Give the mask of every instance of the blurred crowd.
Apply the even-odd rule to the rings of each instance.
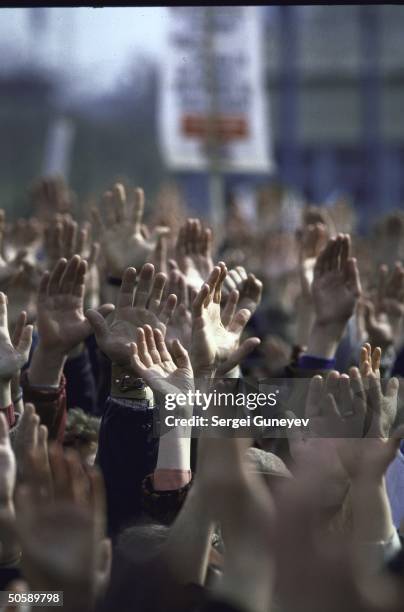
[[[117,183],[90,204],[80,202],[62,178],[39,179],[29,190],[32,216],[11,221],[0,211],[0,574],[9,601],[0,602],[6,611],[45,607],[80,612],[144,611],[226,612],[402,612],[404,592],[404,433],[400,376],[404,373],[404,213],[397,211],[379,219],[368,236],[359,233],[354,207],[343,197],[330,206],[306,203],[291,217],[282,190],[271,186],[258,189],[248,211],[235,196],[227,204],[225,228],[210,227],[206,219],[196,218],[174,192],[165,192],[154,207],[148,206],[143,190]],[[286,414],[309,419],[306,429],[200,433],[183,424],[159,431],[166,394],[242,390],[252,381],[288,380],[292,392],[286,400]],[[185,422],[196,412],[190,399],[179,411]],[[229,406],[218,406],[216,412],[231,418]]]

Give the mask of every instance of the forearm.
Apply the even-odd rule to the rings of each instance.
[[[385,541],[389,539],[395,530],[394,526],[384,478],[377,480],[370,480],[365,478],[353,482],[351,489],[352,496],[354,531],[355,537],[357,541],[367,543]]]
[[[226,550],[223,577],[217,588],[217,593],[221,598],[234,604],[241,609],[253,612],[266,612],[271,606],[273,583],[273,561],[268,539],[268,507],[259,482],[248,482],[249,476],[246,474],[224,503],[223,514],[220,518],[223,529]],[[229,499],[237,499],[237,507],[229,503]],[[220,494],[226,495],[226,491]]]
[[[13,501],[11,500],[6,500],[0,501],[0,566],[11,566],[18,562],[20,557],[21,552],[14,526],[15,518],[15,510]]]
[[[302,296],[300,296],[297,303],[297,316],[296,335],[296,339],[295,344],[301,346],[307,346],[309,340],[310,332],[312,328],[314,321],[314,314],[313,310],[312,305],[309,301]]]
[[[166,561],[172,575],[179,584],[185,585],[191,583],[204,585],[209,559],[211,541],[214,525],[209,509],[206,497],[195,482],[188,494],[185,502],[180,512],[171,527],[163,552],[163,556]]]
[[[29,383],[34,386],[51,387],[58,387],[62,378],[63,370],[67,355],[60,351],[50,351],[41,345],[40,339],[38,344],[34,351],[28,373]]]

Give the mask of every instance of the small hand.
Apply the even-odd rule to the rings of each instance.
[[[316,321],[321,326],[329,324],[344,326],[352,315],[357,301],[361,293],[361,287],[356,260],[350,257],[350,235],[338,235],[336,239],[330,239],[326,247],[320,254],[317,259],[314,270],[314,277],[312,285],[312,292]]]
[[[188,353],[177,339],[173,341],[170,354],[167,349],[162,332],[158,329],[153,330],[148,324],[142,328],[138,328],[136,343],[131,344],[132,355],[131,360],[131,365],[135,373],[145,380],[154,392],[164,395],[168,393],[186,393],[194,388],[193,381],[193,372]]]
[[[238,300],[238,292],[231,292],[222,314],[220,309],[221,295],[221,288],[227,273],[226,265],[222,262],[213,269],[207,280],[198,293],[192,305],[192,313],[193,321],[192,325],[191,358],[195,371],[206,371],[218,368],[218,372],[223,375],[240,363],[260,342],[258,338],[249,338],[240,345],[241,335],[251,315],[250,311],[243,309],[235,313]]]
[[[129,207],[124,187],[120,184],[115,184],[112,192],[105,192],[104,197],[108,210],[108,227],[105,226],[97,209],[93,209],[92,213],[94,223],[99,234],[102,248],[102,252],[106,262],[108,274],[121,278],[127,266],[134,266],[139,268],[154,258],[159,236],[168,233],[168,228],[159,227],[155,229],[151,237],[146,237],[142,231],[142,221],[144,209],[144,193],[142,189],[135,189],[135,199],[133,205]]]
[[[201,288],[205,278],[207,278],[213,268],[212,251],[212,231],[208,228],[203,228],[199,219],[188,219],[184,226],[180,229],[177,240],[176,247],[176,261],[170,260],[171,269],[176,269],[177,264],[180,271],[184,274],[187,285],[197,290]]]

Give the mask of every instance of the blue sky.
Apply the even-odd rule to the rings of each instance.
[[[74,78],[77,87],[84,90],[96,88],[100,90],[110,89],[117,79],[121,78],[125,68],[133,57],[144,55],[158,59],[163,53],[167,21],[167,7],[118,7],[96,8],[83,7],[61,8],[54,7],[46,9],[47,27],[40,43],[32,37],[29,25],[29,10],[40,11],[45,9],[28,9],[24,8],[0,9],[0,50],[3,65],[11,57],[9,52],[11,48],[13,59],[25,64],[34,58],[58,69],[67,70]]]

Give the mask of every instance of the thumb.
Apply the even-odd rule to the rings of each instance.
[[[97,339],[101,339],[106,337],[108,332],[108,327],[106,322],[104,318],[100,312],[94,309],[90,309],[86,311],[85,315],[91,327],[92,328]]]
[[[109,314],[115,310],[115,306],[113,304],[109,303],[99,306],[96,310],[96,312],[97,312],[104,318],[108,316]]]
[[[177,366],[182,369],[188,369],[192,370],[192,368],[188,352],[182,345],[178,339],[175,339],[171,345],[171,349],[174,360]]]
[[[260,338],[248,338],[228,357],[224,363],[220,365],[217,372],[219,376],[223,376],[241,363],[261,342]]]
[[[164,235],[166,236],[170,234],[170,228],[165,226],[156,226],[152,231],[150,237],[151,240],[158,241],[159,237]]]
[[[174,259],[169,259],[168,261],[168,265],[169,271],[175,271],[179,270],[179,267],[177,263]]]

